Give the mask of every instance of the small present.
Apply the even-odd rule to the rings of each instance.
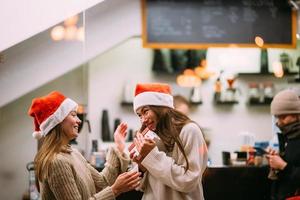
[[[154,139],[156,138],[160,139],[159,138],[156,133],[152,131],[146,127],[141,133],[142,134],[144,138]],[[139,153],[134,143],[130,143],[132,144],[128,147],[128,151],[131,153],[135,152],[134,153],[134,157],[140,156],[139,155]]]

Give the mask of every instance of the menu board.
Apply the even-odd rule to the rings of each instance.
[[[143,29],[142,34],[144,47],[157,48],[168,48],[191,49],[214,47],[225,47],[229,46],[246,47],[257,47],[255,40],[257,36],[263,39],[263,48],[296,48],[296,26],[297,12],[293,11],[287,0],[191,0],[142,0],[142,13]]]

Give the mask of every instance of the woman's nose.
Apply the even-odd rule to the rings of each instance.
[[[143,125],[147,120],[146,117],[142,116],[141,116],[140,120]]]
[[[81,124],[82,122],[77,115],[77,119],[76,123]]]

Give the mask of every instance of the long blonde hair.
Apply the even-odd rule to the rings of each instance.
[[[34,160],[35,166],[36,175],[39,181],[43,181],[44,179],[48,177],[50,164],[51,162],[55,157],[62,149],[63,145],[64,145],[63,140],[64,135],[60,124],[59,124],[51,130],[45,137],[41,138],[41,144],[40,148],[37,153]]]

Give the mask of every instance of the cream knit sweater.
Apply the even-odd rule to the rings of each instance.
[[[107,200],[116,199],[110,187],[113,184],[119,173],[126,172],[129,161],[128,157],[120,154],[118,150],[111,148],[108,153],[104,170],[100,173],[92,167],[78,151],[71,148],[67,151],[59,153],[51,163],[50,168],[50,176],[42,182],[40,182],[41,194],[42,200]]]
[[[176,200],[203,200],[203,190],[201,181],[203,173],[207,164],[207,147],[200,129],[195,123],[189,123],[182,128],[180,136],[185,152],[189,162],[189,168],[185,173],[185,160],[177,145],[174,146],[173,152],[166,153],[159,143],[144,159],[141,164],[148,170],[144,175],[141,188],[144,190],[143,200],[165,200],[169,199]]]

